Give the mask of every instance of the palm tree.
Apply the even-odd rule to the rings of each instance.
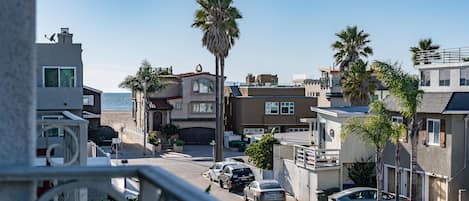
[[[239,37],[240,32],[236,21],[242,17],[238,9],[232,6],[232,0],[197,0],[197,2],[200,6],[200,9],[196,10],[194,22],[191,27],[193,27],[201,29],[203,33],[202,42],[203,46],[207,48],[215,57],[216,77],[216,117],[216,152],[215,161],[223,161],[223,142],[224,124],[223,119],[224,117],[223,110],[224,65],[224,60],[228,55],[235,42]]]
[[[345,98],[349,100],[352,105],[368,105],[370,102],[370,97],[374,92],[376,88],[375,82],[371,81],[371,77],[372,71],[367,70],[367,63],[360,59],[353,63],[352,63],[349,70],[343,72],[342,81],[341,79],[342,85],[342,90]]]
[[[399,132],[396,127],[391,121],[388,113],[384,106],[384,102],[376,101],[370,104],[370,116],[365,119],[356,118],[352,118],[347,121],[342,130],[341,139],[343,140],[349,135],[357,135],[365,142],[369,144],[374,146],[375,150],[376,161],[376,165],[377,197],[378,201],[382,200],[383,182],[384,175],[383,172],[384,167],[383,154],[387,141],[390,135],[394,133]]]
[[[439,54],[435,53],[431,53],[431,50],[436,50],[440,48],[440,46],[438,45],[433,44],[432,39],[430,38],[426,39],[423,39],[419,41],[418,47],[411,47],[410,50],[413,53],[412,60],[414,63],[414,65],[418,65],[419,63],[417,56],[420,51],[430,51],[428,55],[425,55],[424,59],[424,63],[427,64],[429,63],[428,59],[435,58],[435,59],[439,58]]]
[[[390,133],[389,140],[394,144],[395,148],[395,165],[396,167],[400,167],[400,144],[399,140],[403,137],[401,136],[407,136],[405,125],[401,123],[394,122],[393,126],[395,126],[394,132]],[[396,195],[399,195],[398,189],[400,189],[400,168],[396,168],[395,173],[395,191]],[[399,201],[400,200],[399,196],[395,196],[395,201]]]
[[[379,61],[375,61],[372,65],[377,75],[379,80],[387,86],[391,94],[396,97],[401,107],[400,112],[403,117],[408,120],[406,125],[407,133],[410,133],[411,139],[411,174],[412,174],[410,183],[411,187],[411,200],[416,200],[417,180],[417,148],[419,125],[417,121],[417,109],[420,104],[423,92],[422,90],[419,90],[419,80],[417,76],[411,75],[405,72],[396,64],[391,64]]]
[[[160,90],[164,85],[160,81],[159,76],[159,72],[157,72],[152,68],[150,63],[146,60],[143,60],[137,72],[134,76],[130,75],[125,78],[119,85],[120,88],[126,88],[131,90],[133,95],[135,92],[139,92],[143,93],[144,105],[144,155],[146,152],[146,139],[148,130],[147,100],[148,98],[146,94]]]
[[[367,57],[373,54],[373,51],[371,47],[366,45],[371,41],[368,39],[369,35],[362,30],[358,30],[357,26],[347,26],[345,30],[335,34],[339,39],[332,44],[332,47],[335,52],[334,56],[336,64],[339,66],[341,71],[348,69],[349,65],[358,60],[362,56]]]

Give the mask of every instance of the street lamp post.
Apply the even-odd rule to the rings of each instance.
[[[143,133],[144,137],[143,148],[143,155],[146,155],[146,150],[147,132],[148,123],[147,120],[148,115],[147,112],[147,77],[145,77],[145,79],[143,83],[143,91],[144,111],[144,126]]]

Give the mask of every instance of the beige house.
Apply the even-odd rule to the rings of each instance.
[[[215,75],[205,72],[188,72],[190,73],[162,75],[160,79],[166,86],[159,91],[148,94],[148,131],[160,131],[162,127],[168,124],[178,125],[180,138],[188,144],[207,144],[214,139],[215,119]],[[143,133],[144,127],[144,104],[143,93],[139,92],[133,92],[133,108],[132,112],[138,131]]]

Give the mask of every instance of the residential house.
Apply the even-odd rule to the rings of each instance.
[[[300,122],[300,118],[314,118],[315,114],[308,109],[312,106],[316,106],[317,102],[316,98],[305,96],[304,87],[280,85],[273,85],[262,82],[257,82],[256,84],[225,86],[225,130],[232,131],[236,134],[256,134],[270,132],[275,128],[275,132],[300,131],[308,131],[308,124]]]
[[[341,79],[342,73],[340,70],[333,68],[320,68],[321,74],[320,79],[304,79],[303,85],[305,88],[305,92],[306,96],[317,97],[318,101],[318,107],[333,107],[350,106],[350,103],[344,99],[341,86]],[[372,100],[383,100],[389,93],[387,89],[376,77],[373,73],[371,79],[376,85],[376,89],[374,93],[370,98]]]
[[[161,131],[162,127],[166,125],[171,124],[178,126],[179,130],[179,138],[189,144],[200,144],[207,145],[214,139],[215,131],[215,94],[214,90],[215,79],[215,75],[206,72],[202,72],[202,69],[197,69],[196,72],[191,72],[179,74],[172,74],[172,70],[166,69],[166,75],[160,75],[161,82],[164,84],[164,88],[156,92],[148,93],[148,127],[149,131]],[[144,104],[143,93],[139,92],[133,92],[133,117],[140,132],[143,132],[144,125]]]
[[[89,121],[89,128],[94,129],[99,128],[101,125],[101,99],[102,91],[99,90],[88,86],[84,86],[83,89],[83,118]]]
[[[418,54],[418,64],[414,67],[418,70],[420,77],[420,87],[424,92],[418,111],[416,122],[419,122],[419,137],[417,148],[417,200],[432,201],[447,201],[458,200],[459,190],[469,189],[469,169],[467,169],[467,161],[469,157],[467,153],[468,140],[469,101],[469,63],[464,55],[468,52],[467,48],[423,51]],[[411,144],[408,136],[404,135],[400,142],[401,146],[400,164],[401,178],[396,178],[396,167],[394,158],[395,146],[390,143],[385,152],[384,190],[390,192],[397,192],[408,197],[410,190],[410,167]],[[398,114],[401,108],[397,99],[389,95],[385,100],[388,109],[394,112],[392,119],[397,122],[407,122]],[[396,179],[400,179],[401,185],[400,190],[394,187]],[[468,193],[462,193],[463,200],[469,199]]]

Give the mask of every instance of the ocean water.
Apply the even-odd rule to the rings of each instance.
[[[132,107],[131,93],[103,93],[101,98],[102,102],[102,110],[105,111],[115,110],[122,111],[129,111],[133,108]]]

